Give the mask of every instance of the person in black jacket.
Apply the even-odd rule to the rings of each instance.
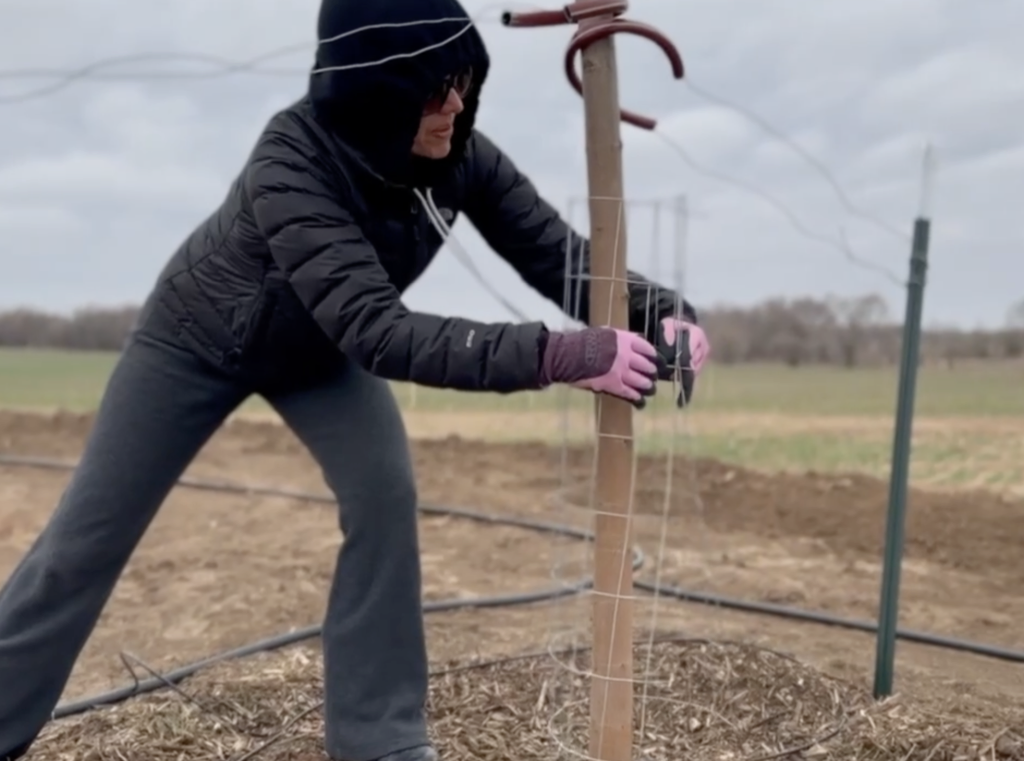
[[[566,248],[574,233],[505,154],[473,126],[490,61],[481,38],[456,0],[324,0],[318,22],[320,44],[306,97],[272,117],[221,206],[186,239],[158,277],[109,381],[79,465],[49,523],[0,591],[0,759],[24,755],[50,716],[124,566],[171,488],[211,435],[250,394],[262,394],[312,453],[338,501],[343,538],[324,626],[326,751],[334,759],[412,761],[435,759],[424,717],[427,683],[416,516],[417,495],[403,422],[386,380],[473,391],[510,392],[566,383],[640,404],[681,362],[691,378],[707,356],[707,342],[691,306],[631,273],[631,331],[594,327],[568,333],[550,331],[542,324],[487,323],[409,311],[401,294],[423,273],[443,243],[444,212],[463,213],[527,283],[557,304],[578,304],[578,317],[590,322],[585,281],[566,282]],[[584,240],[574,253],[573,272],[588,271],[588,249]]]

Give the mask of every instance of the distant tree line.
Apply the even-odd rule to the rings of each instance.
[[[702,309],[702,321],[712,338],[716,363],[782,362],[792,366],[826,364],[854,367],[897,363],[901,347],[901,327],[882,297],[871,294],[852,298],[824,298],[772,299],[751,307],[722,306]],[[86,308],[65,316],[27,309],[0,312],[0,346],[119,351],[137,315],[137,306],[116,308]],[[1024,299],[1009,311],[1005,327],[993,330],[973,330],[931,327],[925,330],[922,345],[923,362],[952,364],[958,361],[1024,359]]]
[[[772,299],[752,307],[735,308],[721,307],[705,311],[703,321],[713,339],[715,361],[724,364],[768,361],[781,362],[794,366],[810,364],[829,364],[850,367],[896,364],[902,348],[902,313],[897,320],[882,297],[871,294],[852,298],[826,298]],[[922,332],[921,362],[954,364],[959,361],[1021,359],[1024,355],[1024,300],[1009,311],[1004,327],[990,330],[929,327]]]
[[[69,316],[59,315],[31,309],[19,309],[0,312],[0,347],[26,347],[102,351],[120,350],[126,337],[138,314],[138,306],[125,306],[118,308],[90,307],[77,310]]]

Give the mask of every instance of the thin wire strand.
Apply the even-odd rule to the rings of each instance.
[[[707,168],[695,160],[676,140],[660,129],[656,129],[653,133],[675,152],[694,172],[726,184],[731,185],[759,198],[780,213],[797,233],[806,238],[826,245],[840,252],[849,263],[859,268],[880,274],[892,283],[901,288],[906,287],[906,281],[884,266],[861,257],[852,250],[848,242],[842,237],[835,239],[807,228],[790,208],[770,194],[746,182]]]
[[[317,74],[353,70],[383,65],[392,61],[413,58],[442,47],[456,40],[474,28],[475,24],[470,19],[458,19],[466,22],[460,30],[443,40],[410,52],[393,54],[377,60],[352,64],[315,68],[311,70],[311,74]],[[451,21],[456,19],[445,19],[445,21]]]
[[[799,144],[754,111],[724,97],[711,92],[694,83],[691,77],[687,76],[684,81],[690,90],[699,97],[722,106],[741,116],[789,148],[798,155],[821,176],[832,189],[840,202],[849,213],[866,221],[903,242],[909,241],[910,237],[907,233],[856,206],[827,166]]]
[[[246,60],[236,61],[217,55],[189,53],[152,52],[105,57],[79,67],[65,70],[36,68],[0,70],[0,79],[37,78],[58,77],[56,82],[14,95],[0,96],[0,105],[22,103],[54,94],[81,80],[90,79],[187,79],[194,80],[219,78],[242,72],[276,76],[289,76],[364,68],[400,59],[418,56],[449,43],[466,33],[475,26],[484,23],[500,23],[498,18],[487,18],[484,14],[499,7],[497,3],[486,6],[475,16],[383,23],[364,26],[327,39],[293,44],[273,49]],[[444,41],[407,53],[393,55],[376,61],[317,69],[258,69],[259,64],[298,52],[307,51],[322,45],[375,29],[428,25],[454,22],[467,22],[464,27]],[[104,70],[122,65],[157,61],[170,62],[201,63],[216,67],[214,71],[198,72],[160,72],[115,76],[104,74]]]
[[[313,47],[310,43],[304,43],[299,46],[294,45],[280,48],[244,61],[236,61],[212,55],[187,53],[155,52],[125,55],[101,59],[76,69],[66,70],[32,69],[0,71],[0,79],[39,78],[58,78],[56,82],[13,95],[0,96],[0,105],[18,104],[47,97],[55,94],[82,80],[142,81],[151,80],[210,80],[246,72],[267,76],[292,76],[309,74],[309,69],[257,69],[260,64],[269,60]],[[188,72],[138,72],[119,74],[105,74],[104,69],[122,64],[144,63],[154,61],[205,63],[219,68],[212,71]]]
[[[672,501],[672,485],[674,480],[675,428],[676,415],[671,412],[673,424],[673,430],[670,436],[666,454],[666,474],[657,552],[655,554],[655,584],[660,584],[664,563],[665,549],[667,545],[669,519]],[[645,673],[651,673],[652,668],[654,639],[656,635],[661,598],[660,594],[655,593],[651,608],[651,615],[649,627],[647,659],[644,669]],[[649,701],[650,681],[645,679],[641,696],[640,737],[645,736]],[[656,262],[661,249],[661,204],[655,207],[653,242]],[[677,307],[675,318],[679,320],[681,316],[679,307],[683,296],[683,282],[675,283],[677,296],[676,302]],[[674,253],[681,251],[677,241]],[[673,270],[679,271],[678,261]],[[677,207],[674,211],[679,214],[681,210]],[[673,388],[674,394],[681,391]]]
[[[490,282],[476,266],[472,258],[455,235],[451,228],[443,218],[433,200],[431,190],[427,189],[425,194],[415,188],[414,192],[424,207],[431,222],[440,235],[443,241],[453,253],[457,259],[492,297],[497,301],[516,319],[523,323],[531,321],[527,313],[502,295]]]

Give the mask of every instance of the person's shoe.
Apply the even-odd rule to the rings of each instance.
[[[377,760],[380,761],[439,761],[439,756],[435,748],[430,745],[423,745],[389,754]]]

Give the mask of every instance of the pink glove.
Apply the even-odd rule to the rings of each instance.
[[[550,332],[541,363],[541,383],[546,386],[552,383],[562,383],[599,393],[609,394],[629,401],[639,408],[644,408],[646,397],[654,395],[658,368],[655,362],[658,356],[656,349],[642,337],[626,331],[602,327],[594,327],[570,333]]]
[[[680,408],[690,401],[697,376],[701,371],[710,354],[710,343],[704,330],[699,326],[688,321],[674,318],[665,318],[660,323],[662,328],[658,344],[658,351],[660,362],[658,379],[667,381],[674,380],[677,368],[681,376],[680,394],[677,398],[677,404]]]

